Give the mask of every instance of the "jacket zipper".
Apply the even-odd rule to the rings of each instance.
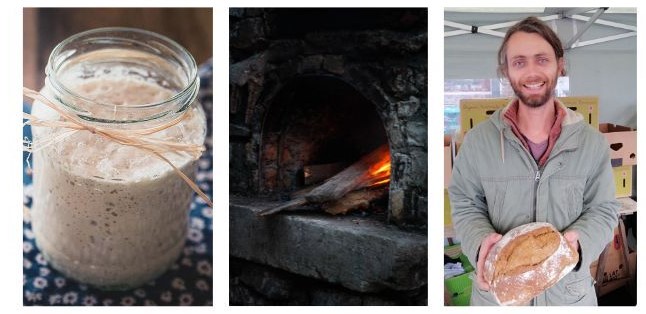
[[[533,199],[533,209],[532,213],[533,217],[532,216],[532,221],[536,221],[537,215],[537,191],[541,175],[541,173],[540,169],[535,171],[535,177],[534,185],[533,194],[534,192]]]
[[[537,216],[537,201],[538,187],[541,176],[541,169],[535,170],[533,197],[533,203],[532,201],[533,207],[532,214],[533,216],[531,221],[535,223]],[[530,304],[533,305],[537,305],[538,303],[538,296],[537,296],[532,299],[532,300]]]

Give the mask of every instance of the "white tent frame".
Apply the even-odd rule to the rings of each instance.
[[[568,10],[559,14],[555,14],[539,17],[542,21],[547,21],[568,18],[586,22],[582,28],[567,41],[564,49],[571,49],[631,37],[637,36],[637,26],[598,19],[608,8],[606,7],[599,8],[577,8]],[[455,28],[458,30],[444,31],[444,37],[451,37],[465,34],[480,33],[498,37],[504,38],[505,33],[497,30],[497,29],[509,27],[517,23],[518,20],[481,26],[475,26],[444,20],[444,25],[450,27]],[[614,35],[584,41],[579,41],[580,37],[589,29],[592,24],[596,24],[630,31]],[[588,12],[597,9],[591,17],[580,15],[580,13]]]

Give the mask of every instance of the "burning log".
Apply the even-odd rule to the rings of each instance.
[[[378,148],[344,170],[327,180],[322,184],[310,191],[305,197],[309,202],[323,202],[337,200],[349,192],[355,190],[370,186],[383,185],[389,181],[390,173],[390,157],[388,145],[383,145]]]
[[[384,144],[345,169],[309,191],[296,197],[292,200],[275,207],[264,210],[258,213],[261,216],[269,215],[284,210],[308,204],[315,203],[321,204],[331,202],[333,203],[341,200],[344,196],[350,192],[369,187],[377,187],[385,185],[390,181],[390,155],[388,145]],[[365,199],[376,194],[374,193],[369,193],[358,197],[354,197],[356,202],[361,202],[357,199]]]

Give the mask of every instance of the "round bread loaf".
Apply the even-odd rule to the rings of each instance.
[[[530,223],[514,228],[507,233],[491,249],[485,261],[484,270],[484,280],[490,284],[490,291],[500,305],[526,305],[530,300],[555,284],[575,267],[579,258],[577,251],[570,247],[567,241],[558,230],[548,223]]]

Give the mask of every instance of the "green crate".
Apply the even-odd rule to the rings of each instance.
[[[470,304],[470,300],[472,288],[472,282],[471,275],[474,269],[466,256],[460,252],[459,254],[459,258],[466,272],[467,273],[446,279],[445,280],[445,287],[451,295],[451,304],[458,306],[467,306]],[[456,246],[446,247],[444,252],[455,259],[455,254],[449,254],[449,252],[456,252]]]
[[[451,295],[452,305],[461,306],[466,306],[470,304],[471,291],[472,287],[472,281],[470,277],[471,272],[460,275],[446,279],[445,282],[445,286],[447,290]]]

